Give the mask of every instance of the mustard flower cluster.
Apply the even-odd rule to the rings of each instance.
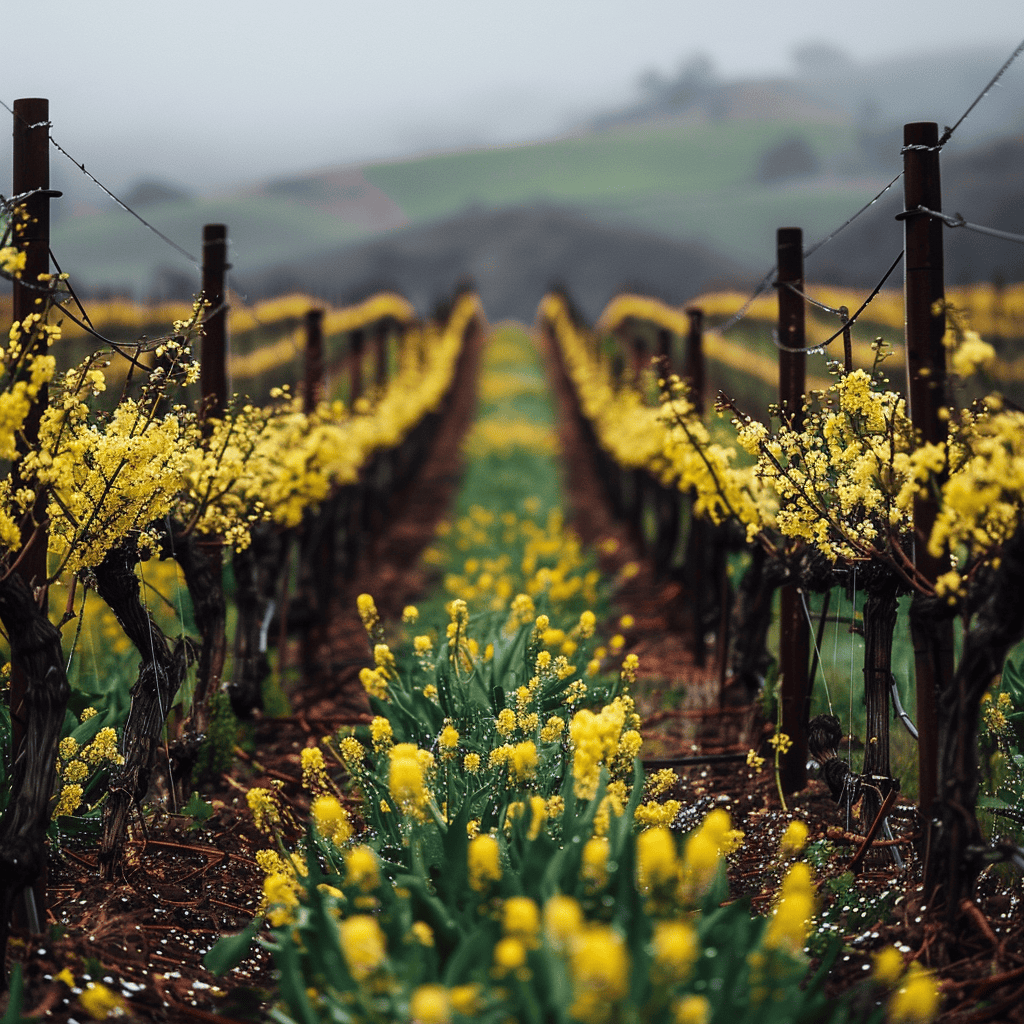
[[[911,441],[913,434],[901,395],[876,389],[871,374],[859,369],[840,377],[806,409],[803,429],[793,430],[784,425],[773,435],[758,421],[746,420],[739,423],[738,440],[748,453],[756,457],[758,478],[776,494],[778,506],[773,525],[782,535],[810,541],[831,560],[860,557],[875,548],[882,549],[897,543],[912,526],[912,502],[922,480],[922,459],[915,457]]]
[[[449,617],[438,661],[433,656],[433,641],[424,635],[413,638],[410,651],[374,641],[384,635],[372,596],[363,594],[356,607],[373,646],[374,668],[364,668],[360,676],[377,713],[369,724],[369,751],[348,735],[326,747],[375,799],[385,832],[423,823],[431,817],[450,823],[461,814],[477,825],[496,794],[509,801],[503,824],[507,832],[521,816],[531,834],[559,834],[564,797],[555,790],[567,773],[577,800],[595,799],[604,771],[607,781],[592,828],[603,835],[628,804],[628,786],[642,742],[639,717],[626,689],[637,673],[638,658],[628,655],[616,682],[584,683],[578,663],[596,634],[596,616],[587,609],[567,630],[554,627],[548,614],[537,615],[531,596],[522,593],[510,601],[504,625],[485,648],[471,635],[474,620],[465,601],[457,597],[446,606]],[[678,803],[663,804],[656,798],[663,789],[650,793],[643,812],[643,824],[670,820],[678,810]],[[501,692],[500,705],[491,716],[481,715],[480,694]],[[437,721],[430,730],[410,729],[408,715],[418,709],[422,721]],[[624,691],[602,705],[601,698],[610,684]],[[508,658],[517,650],[522,660],[510,676]],[[494,628],[494,615],[482,618]],[[314,756],[304,752],[303,763]]]
[[[572,380],[582,412],[592,424],[599,441],[621,467],[646,470],[655,479],[695,495],[695,512],[719,522],[726,518],[738,519],[753,537],[771,519],[772,505],[758,482],[751,466],[738,465],[736,448],[715,442],[678,377],[661,381],[662,405],[651,405],[638,387],[612,381],[607,361],[595,359],[593,341],[573,323],[563,298],[549,294],[541,303],[538,319],[552,331]],[[614,323],[630,306],[607,312],[601,323]],[[645,300],[629,297],[642,305],[628,315],[639,315],[647,309]]]
[[[51,819],[83,813],[88,813],[99,800],[103,792],[95,793],[98,781],[104,770],[123,763],[123,756],[119,753],[116,731],[111,727],[103,727],[97,731],[91,740],[83,745],[72,735],[64,736],[58,746],[57,771],[59,788],[56,802],[51,813]],[[83,724],[96,715],[95,708],[87,707],[79,718]],[[87,792],[93,792],[95,799],[91,806],[86,799]],[[82,810],[83,802],[87,806]]]
[[[445,327],[430,326],[422,360],[408,360],[373,406],[360,415],[350,415],[337,403],[325,404],[308,416],[286,389],[275,389],[268,407],[243,402],[220,418],[206,421],[202,434],[195,415],[179,405],[166,410],[172,387],[194,382],[199,370],[189,351],[189,338],[198,331],[204,307],[199,302],[175,324],[176,335],[156,348],[157,365],[143,374],[141,399],[123,397],[110,415],[95,416],[90,403],[107,389],[107,362],[95,355],[61,376],[40,422],[38,445],[21,459],[20,476],[26,485],[15,495],[10,478],[0,483],[0,543],[13,552],[20,546],[22,517],[40,493],[44,494],[52,544],[60,559],[58,571],[78,572],[96,566],[110,548],[132,533],[145,551],[158,545],[150,525],[170,516],[186,530],[216,536],[235,549],[247,547],[252,526],[262,520],[293,528],[337,486],[356,481],[360,467],[375,450],[395,445],[424,414],[436,408],[451,381],[467,324],[481,313],[473,295],[460,297]],[[15,442],[33,400],[54,376],[54,358],[30,353],[59,337],[59,328],[48,325],[46,307],[13,326],[0,357],[0,457],[15,458]],[[390,310],[394,302],[385,296],[353,314],[357,320],[378,308]]]
[[[448,567],[444,582],[446,590],[475,607],[493,610],[504,610],[515,595],[524,594],[533,601],[546,599],[554,613],[561,613],[575,602],[597,603],[599,574],[585,554],[578,535],[566,527],[561,510],[553,509],[541,523],[527,509],[523,515],[507,512],[498,515],[480,506],[474,506],[452,524],[443,522],[439,528],[440,536],[447,542],[444,550],[439,546],[428,549],[427,561]],[[503,552],[495,556],[482,553],[499,549]],[[527,621],[532,620],[532,611],[526,610]],[[474,549],[481,549],[481,555],[473,554]]]

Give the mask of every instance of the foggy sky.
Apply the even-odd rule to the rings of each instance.
[[[543,137],[637,95],[636,80],[646,68],[670,74],[688,57],[705,52],[724,78],[790,73],[794,47],[810,41],[828,41],[861,62],[913,51],[992,43],[1008,55],[1024,35],[1024,9],[1019,0],[931,1],[854,0],[839,7],[816,0],[792,0],[782,5],[743,0],[721,3],[645,0],[394,0],[361,4],[323,0],[175,0],[172,4],[121,0],[64,0],[58,5],[4,4],[5,57],[0,67],[0,98],[48,97],[55,139],[111,188],[120,189],[147,175],[204,191],[278,174],[463,145],[506,143]],[[7,130],[0,132],[0,192],[10,188],[10,142]],[[995,68],[979,68],[979,88]]]

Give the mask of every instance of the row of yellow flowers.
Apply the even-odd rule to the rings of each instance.
[[[983,283],[946,288],[946,298],[969,315],[974,326],[981,334],[1019,337],[1024,327],[1024,281],[999,288],[991,284]],[[863,315],[866,322],[895,331],[902,331],[905,320],[902,290],[887,289],[881,291],[872,301]],[[708,317],[725,319],[732,316],[746,304],[750,295],[737,291],[719,291],[698,295],[686,305],[701,308]],[[846,306],[851,314],[858,309],[868,296],[863,290],[833,286],[811,285],[806,290],[813,298],[835,309]],[[747,318],[763,322],[774,322],[777,316],[777,300],[773,292],[755,298],[746,314]]]
[[[155,413],[168,384],[160,368],[151,375],[152,393],[138,401],[123,399],[109,418],[97,423],[89,412],[89,400],[107,388],[104,370],[93,360],[60,376],[51,406],[43,413],[38,448],[25,456],[21,464],[22,482],[47,491],[52,543],[72,571],[97,563],[121,537],[171,513],[202,533],[219,533],[230,543],[246,545],[252,523],[268,519],[285,526],[296,526],[305,508],[318,504],[334,486],[353,483],[373,451],[394,446],[425,413],[438,406],[451,381],[467,324],[481,313],[476,296],[466,295],[459,299],[446,325],[428,325],[423,366],[407,360],[376,403],[362,402],[349,411],[337,403],[325,403],[309,416],[286,391],[275,391],[270,407],[243,404],[210,424],[208,438],[202,443],[196,418],[179,406],[159,416]],[[29,500],[24,486],[14,495],[9,478],[1,483],[0,537],[11,552],[20,545],[18,521]],[[186,350],[171,342],[165,348],[186,382],[194,380],[197,367]],[[28,411],[28,400],[18,398],[5,434],[11,438]],[[53,357],[39,357],[41,373],[54,374]],[[18,325],[18,337],[40,328],[39,324]],[[18,397],[27,385],[19,382],[4,397]],[[12,334],[8,355],[22,350]],[[61,331],[50,327],[50,344]]]
[[[596,358],[592,335],[574,323],[564,298],[553,293],[542,300],[537,320],[551,331],[572,382],[583,414],[590,422],[602,447],[623,468],[645,470],[665,485],[695,492],[695,512],[717,521],[734,516],[755,533],[773,518],[774,503],[758,480],[751,465],[738,464],[738,448],[717,442],[687,396],[678,391],[659,406],[650,406],[635,387],[614,385],[607,363]]]
[[[636,657],[626,656],[616,695],[598,685],[581,703],[576,671],[546,641],[552,622],[523,594],[512,600],[505,623],[483,616],[484,632],[476,635],[463,600],[450,602],[447,633],[435,654],[431,637],[388,646],[372,597],[362,594],[358,603],[377,667],[370,688],[376,716],[367,738],[337,735],[303,750],[301,761],[311,808],[305,838],[294,852],[281,842],[298,824],[294,811],[272,789],[251,789],[247,797],[256,821],[276,846],[256,853],[264,878],[265,939],[282,974],[277,1020],[415,1021],[452,1024],[465,1020],[549,1020],[559,1022],[669,1021],[678,1024],[846,1020],[849,1006],[823,997],[823,971],[808,982],[808,954],[817,901],[814,872],[800,857],[809,833],[799,820],[788,829],[778,852],[782,891],[767,922],[726,897],[724,860],[744,842],[725,809],[715,808],[685,840],[671,830],[681,804],[666,797],[676,778],[668,769],[644,778],[638,763],[639,735],[627,688],[636,675]],[[878,955],[870,983],[874,1023],[931,1019],[938,1005],[934,978],[890,947]],[[225,939],[206,959],[218,974],[237,963],[259,932],[259,919],[240,938]],[[332,762],[359,782],[363,831],[345,808],[329,767]],[[594,640],[595,617],[586,611],[569,630],[583,649]],[[417,609],[406,608],[405,624],[418,625]]]

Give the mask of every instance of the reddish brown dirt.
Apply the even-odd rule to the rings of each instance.
[[[133,835],[120,879],[111,885],[97,880],[94,853],[69,850],[51,872],[46,937],[16,942],[9,960],[22,963],[27,983],[26,1011],[56,1021],[86,1018],[74,995],[54,976],[67,966],[81,986],[87,974],[114,987],[131,983],[130,1016],[153,1022],[261,1020],[273,977],[267,957],[258,953],[226,980],[218,981],[201,967],[201,954],[219,934],[237,931],[249,921],[260,896],[261,874],[253,857],[267,842],[253,828],[242,793],[251,786],[282,782],[285,797],[302,806],[300,750],[334,727],[361,715],[355,680],[368,655],[365,633],[354,612],[356,594],[373,592],[382,613],[393,621],[427,584],[416,555],[433,538],[434,524],[446,511],[458,478],[452,455],[475,406],[471,386],[465,386],[416,485],[401,498],[354,580],[339,583],[331,630],[320,639],[315,659],[336,669],[308,681],[292,696],[293,715],[255,724],[255,754],[239,760],[215,791],[203,794],[214,803],[215,813],[200,829],[181,816],[160,813]],[[855,892],[835,901],[827,885],[848,869],[857,841],[838,837],[821,872],[823,910],[832,905],[839,933],[858,948],[834,967],[828,986],[835,994],[860,986],[865,1010],[876,995],[863,985],[870,952],[886,943],[901,943],[910,955],[939,971],[946,999],[944,1022],[1024,1021],[1024,913],[991,872],[982,881],[974,908],[963,913],[952,931],[920,910],[920,892],[896,875],[885,852],[870,854]],[[628,650],[640,654],[641,674],[635,693],[646,720],[645,733],[659,758],[760,744],[763,730],[751,709],[718,712],[717,667],[696,668],[677,608],[682,597],[676,584],[660,583],[627,531],[613,518],[567,413],[568,394],[557,390],[562,442],[574,525],[590,544],[614,537],[618,548],[601,555],[603,569],[618,578],[616,619],[627,611],[636,621],[625,633]],[[793,816],[807,821],[812,840],[843,834],[845,823],[822,783],[816,781],[781,805],[771,770],[754,771],[741,762],[682,765],[673,795],[686,807],[706,808],[708,799],[724,804],[747,839],[729,865],[732,895],[750,897],[756,911],[768,911],[785,867],[778,854],[778,839]],[[885,891],[904,893],[885,921],[876,910]],[[909,819],[896,832],[907,835],[915,826]]]
[[[834,915],[840,935],[858,951],[841,957],[832,968],[827,988],[833,995],[858,989],[857,1011],[871,1012],[878,994],[865,981],[871,952],[892,943],[939,975],[944,996],[943,1022],[1024,1021],[1024,887],[1019,876],[1007,884],[993,869],[982,874],[974,905],[962,908],[951,923],[925,910],[920,885],[920,864],[912,846],[899,847],[909,866],[899,877],[886,850],[869,851],[854,890],[839,897],[832,891],[859,849],[859,839],[834,838],[848,830],[824,783],[813,779],[804,791],[787,797],[784,811],[769,764],[757,773],[742,761],[678,767],[679,783],[673,794],[686,808],[714,796],[730,811],[734,825],[745,833],[745,843],[729,864],[732,895],[749,897],[755,910],[769,913],[784,869],[777,849],[788,822],[798,816],[809,825],[811,842],[829,838],[835,848],[819,875],[819,911]],[[755,708],[721,707],[719,664],[713,655],[704,667],[695,665],[684,594],[678,583],[660,581],[652,563],[643,557],[634,535],[613,514],[573,412],[573,398],[555,364],[548,338],[538,339],[554,388],[571,521],[587,543],[599,546],[603,571],[617,578],[616,603],[619,614],[628,612],[636,621],[626,634],[626,652],[638,653],[641,663],[635,695],[644,720],[645,752],[653,747],[659,759],[755,746],[765,757],[770,751],[762,741],[770,731]],[[915,832],[914,807],[902,800],[896,811],[907,816],[894,831],[897,839]],[[873,912],[898,897],[899,901],[884,914]],[[867,830],[852,821],[853,832]]]
[[[269,842],[254,828],[243,793],[251,787],[281,783],[283,796],[295,806],[304,806],[299,752],[341,724],[370,720],[358,677],[359,668],[370,663],[366,634],[355,612],[357,594],[373,593],[382,616],[394,621],[428,584],[418,553],[434,538],[437,520],[446,512],[458,482],[459,441],[473,417],[481,337],[473,341],[434,444],[413,484],[395,498],[383,531],[368,544],[353,578],[339,581],[327,630],[317,637],[309,661],[324,667],[291,696],[293,714],[285,718],[257,720],[253,727],[254,755],[240,754],[230,775],[202,793],[216,810],[198,829],[187,817],[160,811],[149,817],[144,830],[136,823],[117,882],[107,884],[98,878],[95,852],[67,846],[50,871],[44,938],[15,933],[7,965],[21,964],[26,985],[24,1012],[58,1022],[87,1017],[75,994],[55,976],[68,967],[81,989],[91,980],[130,991],[128,1011],[133,1019],[152,1022],[262,1020],[273,980],[269,955],[259,951],[226,979],[218,980],[201,965],[203,953],[222,935],[239,931],[251,920],[260,900],[263,875],[253,856]],[[291,642],[286,655],[296,663],[303,657],[302,643]]]

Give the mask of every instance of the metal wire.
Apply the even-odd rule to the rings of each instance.
[[[799,353],[808,353],[821,352],[855,322],[879,292],[901,261],[904,254],[902,250],[868,297],[855,313],[846,320],[841,328],[823,342],[808,346],[788,346],[779,341],[777,336],[773,334],[773,342],[780,351]],[[834,311],[840,316],[840,311]]]
[[[84,164],[74,159],[53,137],[52,131],[48,131],[48,138],[51,145],[66,158],[118,205],[172,248],[192,263],[197,269],[201,269],[201,265],[198,259],[167,236],[130,207],[87,170]],[[52,122],[40,122],[36,124],[25,124],[28,129],[41,127],[52,128]],[[0,104],[13,116],[17,117],[24,122],[23,118],[4,102],[0,99]]]
[[[1024,235],[1004,231],[967,222],[961,214],[957,213],[949,215],[921,206],[905,211],[904,215],[924,214],[939,220],[951,228],[963,228],[981,234],[1024,245]]]
[[[937,145],[940,150],[949,140],[960,125],[971,113],[981,100],[985,98],[998,81],[1024,50],[1024,41],[1023,39],[1010,56],[984,88],[952,127],[946,127]]]

